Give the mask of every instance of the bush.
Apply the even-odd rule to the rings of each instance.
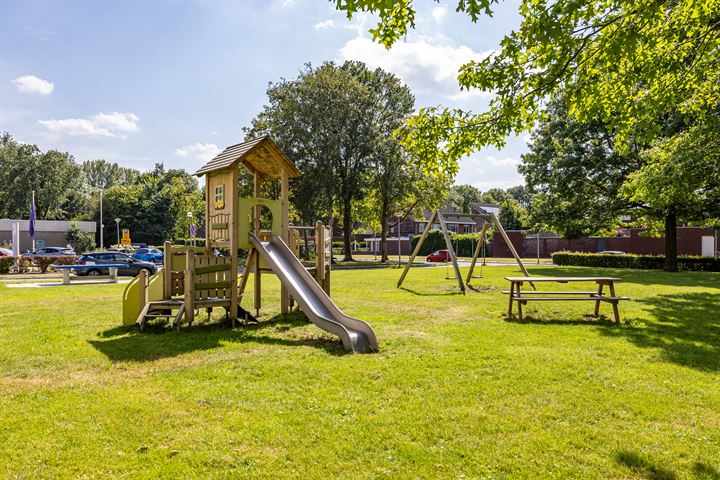
[[[620,268],[660,270],[664,268],[665,255],[643,255],[629,254],[619,255],[561,251],[552,254],[553,263],[560,266],[584,266],[600,268]],[[720,271],[720,260],[709,257],[687,256],[678,256],[678,269],[684,271]]]
[[[10,269],[14,264],[16,257],[8,256],[6,257],[0,257],[0,274],[5,274],[9,273]]]
[[[94,235],[87,232],[82,232],[73,222],[66,234],[66,239],[76,252],[80,253],[92,251],[96,245]]]
[[[460,234],[449,232],[453,248],[457,256],[462,257],[471,257],[474,253],[474,249],[480,240],[480,233]],[[425,256],[435,251],[447,248],[444,237],[441,230],[435,229],[429,232],[418,255]],[[414,235],[411,240],[413,251],[420,238],[420,235]]]
[[[45,273],[50,265],[57,259],[57,257],[39,256],[35,256],[37,257],[32,257],[32,261],[33,265],[39,268],[41,273]]]
[[[53,257],[52,260],[51,264],[58,265],[74,265],[78,257],[74,256],[62,256],[58,257]]]

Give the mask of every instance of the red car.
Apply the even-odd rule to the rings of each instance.
[[[12,256],[13,251],[8,249],[2,248],[0,248],[0,257],[7,256]]]
[[[451,260],[450,254],[448,250],[439,250],[432,253],[426,257],[426,262],[446,262]]]

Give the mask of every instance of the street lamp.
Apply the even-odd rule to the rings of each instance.
[[[115,218],[114,221],[116,222],[117,230],[117,244],[120,245],[120,231],[119,226],[121,219],[119,218]]]

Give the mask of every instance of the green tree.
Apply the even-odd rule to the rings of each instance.
[[[619,216],[641,205],[620,196],[620,189],[631,173],[643,165],[637,148],[620,154],[615,147],[615,135],[609,126],[600,120],[582,122],[573,118],[562,100],[556,99],[549,103],[546,114],[532,133],[532,141],[529,152],[521,157],[522,163],[517,169],[524,175],[527,187],[533,196],[533,205],[528,221],[534,230],[545,229],[558,232],[566,238],[576,238],[605,232],[617,225]]]
[[[80,230],[75,223],[71,223],[70,228],[66,234],[66,240],[73,248],[77,254],[92,251],[96,245],[94,235]]]
[[[510,133],[519,134],[530,129],[542,115],[543,105],[548,98],[564,92],[570,113],[581,121],[599,118],[613,128],[621,147],[639,139],[648,144],[662,132],[656,120],[670,112],[695,116],[698,125],[709,110],[717,106],[720,64],[717,60],[720,50],[720,0],[658,2],[654,0],[557,0],[522,0],[518,9],[522,18],[520,26],[502,39],[499,52],[468,63],[461,68],[458,77],[461,88],[495,93],[488,111],[480,113],[437,107],[423,109],[409,123],[405,142],[429,171],[457,171],[457,160],[469,152],[491,144],[501,147]],[[416,13],[412,0],[389,2],[385,0],[336,0],[336,6],[350,17],[360,10],[379,14],[379,25],[370,31],[376,40],[389,47],[414,27]],[[483,15],[491,15],[494,0],[459,0],[455,11],[468,15],[474,23]]]
[[[472,185],[466,184],[464,185],[455,185],[450,188],[449,195],[450,204],[464,213],[471,213],[470,204],[480,202],[482,195],[481,191]]]
[[[0,135],[0,216],[8,218],[28,218],[33,192],[35,192],[37,219],[65,219],[69,217],[66,203],[73,193],[82,188],[82,178],[79,167],[70,154],[52,150],[43,153],[36,145],[18,144],[7,132]]]
[[[345,260],[351,260],[351,237],[354,220],[353,208],[372,188],[373,168],[383,155],[393,150],[387,147],[388,132],[395,127],[412,108],[412,95],[395,77],[380,70],[371,71],[360,62],[346,62],[340,66],[328,61],[317,68],[307,65],[296,80],[284,80],[270,85],[267,91],[268,103],[253,121],[247,136],[270,135],[297,164],[303,175],[292,182],[292,202],[303,221],[308,223],[320,219],[332,220],[337,212],[342,220]]]

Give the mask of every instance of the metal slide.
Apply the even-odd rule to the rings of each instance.
[[[250,241],[279,278],[311,322],[322,329],[339,336],[346,351],[369,352],[378,351],[378,343],[374,332],[369,324],[361,320],[346,315],[339,309],[283,241],[279,236],[272,235],[270,242],[262,242],[254,235],[250,233]]]

